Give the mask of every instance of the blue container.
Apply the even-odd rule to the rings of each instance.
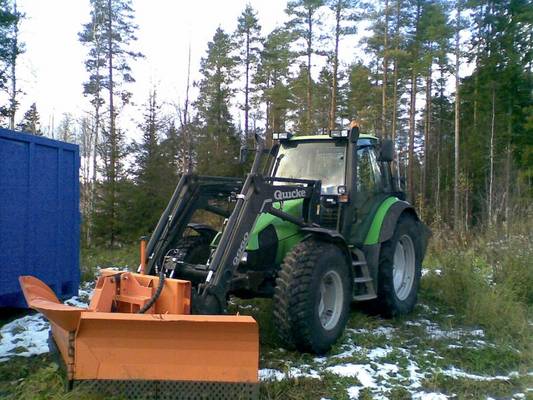
[[[59,297],[66,298],[77,294],[80,280],[79,257],[80,224],[79,201],[79,146],[58,141],[8,130],[0,129],[0,307],[27,307],[18,282],[19,275],[33,275],[47,283]]]

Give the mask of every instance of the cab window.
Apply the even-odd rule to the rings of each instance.
[[[378,165],[374,147],[370,146],[366,146],[358,149],[357,154],[358,158],[357,169],[357,191],[360,192],[369,194],[381,191],[382,182],[380,169]]]

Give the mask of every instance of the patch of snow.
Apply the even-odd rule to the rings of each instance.
[[[384,347],[386,348],[379,347],[372,349],[367,355],[370,360],[373,360],[383,358],[390,354],[393,349],[389,346]]]
[[[427,275],[434,274],[438,276],[441,276],[442,274],[442,270],[438,268],[436,269],[434,269],[422,268],[421,272],[421,276],[423,277]]]
[[[485,336],[484,330],[480,329],[475,329],[471,330],[461,329],[445,330],[441,329],[439,325],[435,323],[425,319],[420,319],[419,322],[425,325],[426,331],[429,336],[433,339],[436,340],[453,339],[457,340],[470,337],[475,337],[480,338]],[[485,344],[483,341],[483,345]]]
[[[78,292],[78,296],[74,296],[69,299],[65,300],[65,304],[81,308],[87,308],[90,302],[92,295],[94,287],[94,282],[89,283],[85,281],[80,287]]]
[[[464,346],[462,345],[453,344],[449,344],[447,347],[447,348],[452,349],[464,348]]]
[[[359,353],[363,351],[363,348],[352,343],[348,346],[343,347],[348,349],[343,352],[332,356],[332,357],[338,359],[347,358],[352,357],[355,353]]]
[[[520,376],[518,372],[514,371],[507,375],[487,376],[480,375],[468,373],[456,368],[452,366],[451,368],[444,370],[439,371],[445,375],[454,378],[464,378],[472,380],[481,381],[493,381],[500,380],[507,381]]]
[[[449,398],[445,395],[441,393],[433,393],[419,392],[413,394],[412,397],[413,400],[445,400]]]
[[[359,399],[359,395],[362,388],[363,387],[357,386],[352,386],[347,388],[347,392],[350,399]]]
[[[421,380],[425,378],[425,374],[423,373],[419,373],[419,368],[416,362],[409,360],[409,363],[407,367],[407,370],[409,374],[409,379],[411,383],[408,387],[415,389],[421,387]]]
[[[347,363],[347,364],[332,366],[325,369],[334,374],[344,377],[356,377],[359,381],[364,387],[374,388],[376,387],[376,383],[372,375],[374,372],[369,365]]]
[[[376,367],[376,374],[380,379],[380,381],[388,380],[391,376],[398,374],[399,370],[398,366],[394,364],[386,363],[382,364],[374,363],[375,364],[371,364]]]
[[[15,356],[20,356],[27,357],[41,354],[49,352],[48,340],[50,327],[48,322],[42,314],[36,313],[19,318],[1,327],[0,332],[0,362],[4,362]],[[82,308],[86,308],[92,295],[94,283],[83,283],[80,287],[78,296],[71,297],[65,301],[65,304]]]
[[[259,370],[259,380],[264,381],[280,381],[284,379],[285,379],[285,374],[279,370],[267,368],[264,368]]]
[[[290,367],[287,373],[285,373],[279,370],[270,368],[264,368],[259,370],[259,379],[262,381],[280,381],[286,379],[308,378],[317,379],[321,379],[320,374],[316,370],[312,369],[307,365],[303,365],[300,367]],[[307,367],[304,371],[304,367]]]
[[[297,367],[291,367],[288,372],[287,375],[288,378],[298,378],[302,377],[304,378],[321,379],[320,375],[316,370],[312,369],[308,369],[307,371],[303,371],[303,370]]]
[[[17,356],[27,357],[41,354],[49,352],[48,340],[50,327],[48,323],[44,317],[40,314],[34,314],[19,318],[3,326],[0,330],[0,362],[6,361],[12,357]]]
[[[347,329],[348,332],[356,334],[370,334],[374,336],[384,336],[388,339],[392,339],[393,336],[395,332],[395,328],[388,326],[381,326],[379,327],[371,330],[363,328],[357,329]]]

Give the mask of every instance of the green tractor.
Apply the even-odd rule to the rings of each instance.
[[[320,354],[328,351],[343,332],[350,312],[350,304],[355,301],[368,301],[383,315],[391,317],[409,313],[415,305],[429,232],[405,197],[391,171],[393,142],[361,133],[355,123],[350,129],[331,131],[329,135],[295,136],[286,133],[274,134],[274,146],[266,150],[259,138],[251,171],[245,179],[188,175],[182,177],[168,205],[147,244],[147,272],[165,277],[185,279],[193,282],[192,309],[194,314],[224,314],[230,294],[242,298],[264,297],[273,298],[273,317],[280,337],[287,347]],[[220,228],[191,222],[199,210],[222,217],[224,221]],[[249,150],[242,148],[241,160]]]

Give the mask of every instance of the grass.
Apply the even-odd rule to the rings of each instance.
[[[452,310],[463,323],[482,327],[494,341],[515,345],[531,352],[531,328],[528,321],[532,316],[533,294],[533,238],[529,235],[533,228],[533,222],[515,227],[516,231],[509,235],[495,229],[484,235],[474,235],[467,239],[440,232],[433,240],[426,265],[431,270],[439,270],[441,274],[431,273],[422,281],[422,295],[427,299]]]
[[[137,245],[126,245],[119,248],[110,249],[108,248],[100,248],[82,249],[80,266],[81,270],[81,277],[82,281],[91,281],[95,279],[99,268],[118,267],[126,267],[130,270],[136,270],[139,264],[139,249]]]
[[[319,363],[314,356],[281,349],[271,317],[271,300],[232,301],[230,311],[253,315],[260,324],[261,368],[269,368],[288,373],[295,367],[305,372],[320,371],[321,379],[301,377],[261,383],[260,399],[349,399],[347,388],[361,384],[356,377],[341,377],[327,371],[328,367],[347,363],[372,366],[387,363],[398,367],[399,372],[388,376],[388,397],[392,399],[411,399],[408,369],[414,362],[425,376],[421,381],[420,391],[453,394],[460,399],[510,398],[517,393],[524,393],[527,399],[532,399],[533,377],[529,375],[533,368],[532,338],[533,270],[533,254],[532,221],[514,226],[511,233],[497,228],[484,233],[477,232],[466,235],[456,235],[444,230],[435,230],[424,266],[429,272],[423,277],[419,304],[412,315],[394,320],[385,320],[362,312],[356,304],[353,308],[347,330],[330,354],[340,354],[356,345],[358,350],[350,352],[343,358],[330,357]],[[77,389],[65,393],[63,375],[49,355],[29,358],[16,357],[0,365],[0,399],[67,399],[96,400],[100,398]],[[82,252],[83,279],[93,279],[97,267],[120,266],[136,267],[137,261],[137,245],[114,250],[101,249]],[[453,368],[479,376],[485,380],[449,376],[442,372]],[[369,349],[391,349],[378,360],[369,358]],[[370,387],[359,390],[359,399],[372,399],[375,395]],[[487,380],[483,377],[510,376],[506,379]],[[479,328],[485,332],[485,336],[476,335]]]

